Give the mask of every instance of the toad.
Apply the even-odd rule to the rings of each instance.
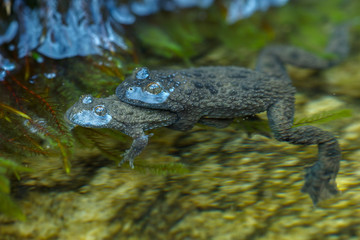
[[[309,145],[318,144],[318,159],[313,166],[306,169],[305,183],[301,191],[308,193],[315,204],[321,200],[338,193],[335,179],[339,169],[339,163],[341,159],[341,151],[337,140],[331,133],[312,126],[303,126],[293,127],[295,91],[290,78],[286,71],[285,64],[290,64],[299,67],[317,69],[326,69],[338,63],[348,55],[348,33],[347,26],[343,25],[336,29],[328,44],[327,51],[332,57],[325,59],[298,48],[290,46],[274,46],[266,47],[261,53],[254,70],[235,66],[216,66],[192,68],[179,70],[153,70],[143,67],[137,69],[116,88],[116,95],[121,101],[145,109],[166,110],[178,115],[178,120],[172,124],[171,128],[184,131],[191,129],[198,120],[205,117],[219,120],[218,123],[223,124],[226,119],[231,122],[232,118],[251,115],[266,111],[270,127],[276,139],[294,144]]]

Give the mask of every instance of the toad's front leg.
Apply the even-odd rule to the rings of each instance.
[[[276,139],[294,144],[301,144],[305,145],[318,144],[318,161],[312,166],[306,169],[305,183],[301,191],[308,193],[312,199],[315,206],[318,202],[318,201],[326,199],[333,195],[337,194],[338,190],[336,184],[335,179],[338,172],[341,158],[341,151],[338,143],[335,137],[331,133],[312,126],[303,126],[292,128],[294,111],[294,97],[289,97],[279,101],[271,106],[268,110],[268,117],[270,126],[274,134]]]
[[[129,162],[130,167],[133,168],[134,168],[134,158],[138,156],[144,149],[147,146],[148,142],[149,136],[153,136],[151,135],[153,134],[145,135],[143,131],[140,132],[143,134],[129,135],[134,138],[131,146],[128,150],[127,149],[123,155],[123,158],[119,164],[120,167],[124,162]]]

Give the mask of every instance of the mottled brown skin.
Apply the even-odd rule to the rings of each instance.
[[[146,68],[139,68],[116,89],[116,94],[121,101],[144,108],[168,110],[177,114],[179,118],[171,127],[180,130],[187,130],[192,128],[196,122],[205,117],[218,118],[220,123],[227,118],[231,121],[234,117],[250,115],[266,111],[271,129],[276,139],[294,144],[309,145],[318,144],[319,156],[318,160],[313,166],[306,169],[305,183],[301,191],[308,193],[315,204],[320,200],[325,199],[338,192],[335,179],[339,169],[339,162],[341,158],[341,151],[335,137],[330,133],[313,126],[303,126],[292,128],[294,113],[294,98],[295,90],[287,73],[284,65],[288,63],[300,67],[319,69],[324,69],[339,63],[348,53],[348,39],[347,26],[344,25],[336,29],[328,44],[327,51],[337,57],[336,59],[323,59],[303,50],[288,46],[274,46],[266,48],[262,51],[256,65],[256,70],[251,70],[239,67],[230,66],[222,67],[203,67],[178,70],[156,70],[150,71]]]

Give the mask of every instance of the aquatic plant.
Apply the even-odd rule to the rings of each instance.
[[[46,77],[47,74],[33,76],[30,80],[26,81],[17,79],[19,78],[8,72],[9,77],[2,81],[0,91],[1,92],[0,105],[4,111],[0,121],[2,128],[0,139],[1,145],[0,147],[3,152],[21,155],[26,155],[30,153],[37,154],[47,155],[51,154],[51,147],[57,146],[60,149],[66,171],[70,171],[69,160],[69,153],[64,149],[68,149],[72,144],[63,120],[62,113],[57,105],[52,102],[51,97],[46,86],[48,86],[49,76]],[[43,145],[51,146],[49,149]]]
[[[294,122],[293,127],[304,126],[302,125],[321,124],[326,123],[331,121],[338,120],[343,118],[347,118],[352,116],[352,110],[350,109],[336,109],[334,110],[324,111],[314,114],[310,116],[300,118],[295,118]]]
[[[44,72],[40,74],[35,73],[31,70],[34,63],[33,59],[27,59],[23,62],[24,66],[24,71],[20,72],[10,71],[6,71],[6,75],[0,82],[0,152],[1,182],[0,211],[10,216],[23,220],[24,217],[15,203],[11,200],[8,179],[9,173],[13,173],[19,179],[20,177],[19,172],[28,172],[29,170],[19,164],[25,157],[41,155],[50,156],[58,156],[63,162],[66,173],[70,171],[70,159],[72,148],[72,139],[64,122],[63,117],[64,106],[56,103],[56,98],[65,98],[61,93],[61,88],[56,88],[54,81],[56,74],[55,72]]]

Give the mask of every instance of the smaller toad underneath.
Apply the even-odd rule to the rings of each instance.
[[[144,131],[164,126],[172,125],[171,124],[177,121],[177,115],[171,112],[162,110],[155,110],[132,106],[121,101],[114,95],[104,98],[94,98],[90,95],[84,95],[71,107],[67,111],[65,117],[73,124],[85,127],[94,128],[107,128],[119,130],[134,139],[130,148],[125,152],[120,165],[124,162],[128,161],[131,168],[134,168],[133,159],[140,154],[147,144],[149,135],[145,135]]]

